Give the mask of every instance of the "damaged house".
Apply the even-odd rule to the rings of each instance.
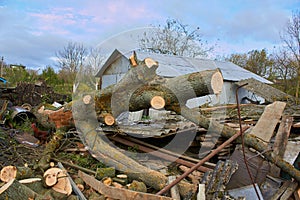
[[[49,199],[49,190],[58,191],[61,197],[52,199],[65,199],[69,196],[76,196],[80,199],[87,199],[84,195],[91,197],[91,190],[95,195],[95,199],[170,199],[266,199],[300,199],[299,143],[300,109],[294,98],[270,86],[270,82],[231,63],[207,60],[146,53],[136,53],[137,59],[132,60],[132,56],[115,50],[98,73],[99,83],[98,91],[90,91],[83,87],[78,87],[72,102],[56,109],[43,106],[32,109],[39,123],[46,127],[51,120],[57,129],[45,146],[37,169],[44,172],[43,179],[37,180],[47,192],[39,191],[35,192],[36,184],[15,181],[20,173],[13,173],[21,170],[12,166],[3,167],[4,174],[13,175],[4,180],[4,184],[0,189],[0,199],[21,199],[35,195],[39,199]],[[95,171],[74,165],[75,162],[66,162],[56,157],[55,153],[57,149],[81,156],[90,155],[106,166],[94,166]],[[30,125],[37,135],[48,134],[48,131],[37,129],[34,123]],[[211,115],[214,111],[218,112],[224,110],[225,116]],[[7,136],[16,137],[22,135],[13,131]],[[123,123],[128,118],[134,118],[130,123]],[[72,135],[75,143],[69,148]],[[72,178],[76,179],[76,185],[71,183]],[[149,111],[148,116],[139,114]],[[123,112],[129,114],[122,119]],[[71,176],[65,172],[70,168]],[[239,99],[238,104],[236,100],[237,91]],[[15,198],[16,193],[22,198]],[[65,170],[61,164],[68,166]],[[79,173],[74,174],[74,168]],[[63,152],[63,159],[67,158]],[[15,155],[11,161],[15,162]],[[78,136],[82,142],[78,142]]]
[[[187,101],[186,108],[180,111],[173,110],[178,114],[179,113],[185,118],[205,128],[208,128],[206,120],[193,115],[196,109],[204,105],[215,106],[222,104],[236,104],[236,91],[240,100],[237,102],[241,104],[253,103],[257,104],[274,103],[266,107],[265,112],[260,112],[261,115],[259,121],[243,121],[243,127],[249,123],[251,127],[249,132],[253,135],[268,143],[273,144],[274,140],[273,136],[277,129],[286,104],[277,100],[288,99],[288,95],[284,94],[277,90],[269,86],[271,82],[230,62],[201,59],[141,52],[137,52],[135,56],[140,60],[150,58],[159,63],[155,73],[166,80],[192,73],[218,69],[222,75],[223,81],[221,93],[213,93],[203,96],[198,96]],[[227,170],[227,164],[222,163],[224,168],[216,166],[214,170],[214,174],[221,173],[220,177],[215,177],[211,179],[207,180],[205,174],[202,182],[211,193],[215,192],[210,199],[215,199],[213,196],[217,194],[226,183],[228,191],[236,189],[237,195],[243,190],[248,190],[248,188],[242,188],[242,186],[247,186],[251,185],[251,179],[241,178],[248,173],[242,159],[244,151],[248,159],[252,159],[250,163],[250,169],[254,177],[254,182],[260,185],[274,181],[280,186],[281,180],[273,179],[268,175],[270,168],[274,169],[266,160],[272,159],[273,154],[266,155],[266,158],[259,156],[258,151],[263,151],[268,149],[266,144],[257,147],[257,151],[241,150],[245,147],[238,146],[230,150],[228,157],[223,157],[223,160],[232,160],[238,163],[239,169],[232,177],[232,181],[228,183],[232,173],[222,176],[222,173],[228,172],[237,168],[235,164],[229,163]],[[97,88],[101,90],[111,85],[118,84],[132,67],[131,54],[124,54],[116,49],[109,57],[96,75],[99,79]],[[136,131],[137,134],[145,134],[146,127],[149,128],[149,134],[156,136],[162,136],[162,134],[153,134],[160,132],[148,123],[147,126],[137,126],[141,131]],[[176,132],[187,136],[196,131],[199,139],[199,129],[195,128],[191,131],[192,126],[186,126],[186,123],[182,129],[177,127]],[[201,149],[207,144],[217,142],[219,135],[214,138],[213,133],[205,136],[204,140],[200,139]],[[230,126],[231,133],[240,129],[236,120],[234,125],[227,120],[221,120],[220,123]],[[257,196],[270,197],[272,191],[269,187],[267,192],[258,190]],[[127,133],[134,132],[131,126],[124,127],[119,125],[119,131]],[[210,152],[209,148],[207,152],[198,152],[199,158],[203,158]],[[240,87],[245,80],[250,83],[248,87]],[[141,119],[142,115],[141,113],[137,116],[133,116],[137,121]],[[249,136],[248,146],[255,139]],[[284,168],[286,163],[280,161],[280,168]],[[208,187],[216,184],[220,186],[219,188],[212,188]],[[281,121],[281,126],[285,126],[286,118]],[[270,173],[278,178],[278,171]],[[221,135],[226,137],[226,128]],[[253,187],[250,186],[250,193],[254,192]],[[276,138],[276,143],[281,142],[280,138]],[[219,182],[221,177],[227,180]],[[163,130],[170,129],[164,125]],[[104,128],[103,131],[109,132],[109,129]],[[281,151],[284,151],[285,147],[283,145]],[[151,120],[152,119],[151,112],[149,112]],[[281,128],[279,128],[278,132],[282,132]],[[265,95],[266,91],[271,94]],[[176,86],[178,82],[173,82]],[[293,123],[289,123],[290,128]],[[223,128],[218,126],[214,128]],[[208,178],[212,175],[207,175]],[[202,157],[199,156],[203,153]],[[279,146],[276,146],[277,150]]]
[[[215,95],[210,95],[203,97],[192,99],[187,102],[187,107],[196,107],[205,104],[215,105],[218,104],[236,104],[235,93],[237,87],[235,83],[242,80],[252,78],[260,82],[268,84],[273,84],[264,78],[253,73],[241,67],[230,62],[220,61],[205,59],[182,57],[181,56],[165,55],[153,53],[137,52],[137,60],[143,60],[148,57],[158,62],[159,66],[156,72],[159,75],[166,78],[170,78],[190,73],[208,70],[220,69],[224,80],[222,91],[219,97]],[[124,54],[115,49],[95,76],[100,79],[97,88],[101,89],[118,82],[131,67],[129,59],[132,54],[132,52]],[[264,99],[261,97],[245,89],[241,89],[239,92],[240,103],[255,102],[260,103],[264,103]]]

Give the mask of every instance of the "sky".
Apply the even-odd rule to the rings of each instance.
[[[61,50],[70,42],[75,42],[87,47],[99,47],[104,49],[108,52],[116,48],[127,51],[138,48],[136,40],[141,33],[153,26],[164,25],[167,19],[176,19],[185,24],[192,30],[199,27],[204,40],[210,45],[215,45],[215,50],[210,54],[211,58],[229,55],[235,53],[244,53],[254,50],[266,49],[270,54],[275,46],[281,45],[280,34],[284,29],[293,12],[300,9],[300,0],[189,0],[185,1],[179,0],[88,0],[0,0],[0,57],[4,57],[4,62],[8,64],[21,64],[30,69],[41,70],[47,66],[56,66],[56,53]]]

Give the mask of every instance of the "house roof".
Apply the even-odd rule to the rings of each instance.
[[[271,82],[266,79],[243,68],[231,62],[224,61],[220,61],[205,59],[193,58],[178,56],[160,54],[144,52],[137,52],[137,57],[140,61],[148,57],[152,58],[153,60],[158,61],[159,65],[158,69],[155,71],[158,75],[166,77],[173,77],[185,74],[206,70],[212,70],[218,68],[221,70],[224,80],[231,81],[238,81],[250,78],[253,78],[261,82],[271,84]],[[128,60],[131,54],[123,54],[119,51],[115,50],[107,60],[103,66],[99,71],[96,76],[99,77],[101,76],[108,66],[121,56],[125,56]]]

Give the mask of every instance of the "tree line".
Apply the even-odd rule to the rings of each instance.
[[[222,59],[232,62],[273,82],[274,86],[289,94],[299,97],[300,77],[300,10],[292,13],[291,19],[287,22],[284,30],[281,30],[280,37],[282,41],[282,46],[274,48],[273,52],[269,52],[265,49],[256,50],[252,50],[246,53],[240,53],[232,54]],[[58,71],[55,71],[53,67],[49,66],[45,67],[41,73],[20,67],[18,68],[6,67],[5,72],[9,82],[14,83],[21,81],[32,82],[42,78],[47,84],[54,87],[57,92],[68,93],[72,93],[72,86],[77,74],[80,70],[88,76],[93,76],[100,69],[101,65],[104,60],[104,56],[100,48],[88,48],[77,42],[69,42],[63,49],[55,53],[57,60],[57,65]],[[168,19],[165,24],[154,28],[151,32],[145,32],[139,42],[139,50],[142,51],[173,55],[190,57],[207,58],[209,53],[213,52],[215,45],[209,45],[208,41],[204,41],[199,27],[193,28],[180,22],[179,20],[173,19]]]

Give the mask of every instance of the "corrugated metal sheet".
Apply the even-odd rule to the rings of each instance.
[[[220,69],[223,75],[224,80],[231,81],[238,81],[250,78],[253,78],[262,82],[270,84],[273,83],[268,80],[249,71],[244,69],[241,67],[230,62],[211,60],[207,59],[191,58],[178,56],[158,54],[154,53],[142,52],[138,52],[137,55],[138,59],[142,60],[149,57],[159,62],[159,66],[157,70],[157,74],[162,76],[169,77],[173,77],[184,74],[206,70],[212,70],[218,68]],[[119,51],[115,50],[110,56],[102,67],[95,76],[100,77],[106,69],[108,67],[114,62],[118,59],[124,57],[128,59],[132,54],[123,54]],[[128,67],[127,65],[122,67]]]
[[[162,76],[171,77],[206,70],[212,70],[218,68],[221,70],[224,80],[233,81],[239,81],[244,79],[253,78],[262,82],[270,84],[273,83],[269,81],[260,76],[257,75],[235,64],[230,62],[211,60],[207,59],[191,58],[176,56],[151,53],[139,52],[137,55],[138,59],[142,60],[145,58],[149,57],[159,62],[159,66],[157,70],[157,74]],[[124,55],[127,56],[129,55]]]

